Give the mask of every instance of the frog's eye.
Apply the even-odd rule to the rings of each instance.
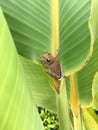
[[[50,59],[47,59],[47,62],[50,62]]]

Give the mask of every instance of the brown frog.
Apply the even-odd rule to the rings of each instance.
[[[43,66],[46,68],[46,72],[50,75],[58,80],[61,80],[64,76],[62,72],[61,66],[59,61],[58,60],[56,55],[56,57],[52,56],[50,52],[45,53],[44,55],[42,55],[41,59]]]

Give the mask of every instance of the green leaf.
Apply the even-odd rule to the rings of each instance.
[[[77,75],[76,78],[78,86],[78,90],[80,99],[80,103],[84,106],[87,106],[91,104],[92,98],[92,87],[93,79],[95,74],[98,70],[98,61],[97,63],[98,59],[98,43],[96,40],[96,43],[94,45],[94,50],[93,55],[90,60],[91,61],[87,61],[86,66],[80,71],[75,75]]]
[[[27,80],[26,82],[24,71],[20,60],[15,47],[14,42],[12,38],[6,22],[0,7],[0,62],[0,104],[0,130],[28,130],[43,130],[42,122],[41,121],[39,116],[35,105],[33,102],[32,97],[29,91],[28,84]],[[37,122],[37,126],[36,124]]]
[[[60,125],[60,130],[71,130],[71,123],[70,125],[68,124],[72,122],[70,122],[69,113],[69,107],[67,95],[66,86],[66,82],[65,81],[67,80],[64,80],[63,82],[62,80],[61,93],[57,95],[57,102],[58,114]]]
[[[97,1],[92,1],[92,7],[91,5],[92,11],[90,18],[89,24],[91,35],[91,41],[93,45],[94,43],[93,48],[93,52],[92,57],[89,57],[89,61],[88,59],[85,63],[84,69],[83,67],[80,71],[75,74],[76,76],[77,85],[79,94],[80,104],[83,106],[87,106],[91,105],[92,101],[92,87],[93,79],[95,74],[98,70],[98,61],[97,63],[98,59],[98,40],[97,33],[98,23],[97,25],[98,21],[97,23],[98,19],[97,21],[98,18],[94,15],[97,13],[98,5],[98,1],[96,2]],[[67,85],[69,90],[70,87],[70,77],[69,77]],[[95,29],[94,27],[95,25],[96,27]],[[96,7],[97,5],[97,9]],[[93,25],[94,23],[94,26]]]
[[[94,52],[92,57],[88,64],[84,69],[77,73],[78,86],[80,98],[82,104],[85,105],[89,105],[91,103],[92,99],[92,84],[94,76],[96,72],[97,70],[98,72],[98,62],[95,61],[98,61],[98,46],[97,42],[94,46]]]
[[[98,118],[94,112],[91,108],[87,109],[82,109],[82,114],[84,127],[84,130],[97,130],[98,128]]]
[[[60,0],[60,35],[60,48],[61,54],[60,52],[61,57],[61,61],[63,65],[63,68],[65,72],[65,75],[69,75],[81,69],[81,65],[82,67],[85,61],[91,53],[92,52],[92,48],[90,40],[90,36],[88,26],[88,21],[90,14],[90,1],[88,0],[68,0]]]
[[[17,0],[19,1],[13,0],[14,1],[7,0],[9,1],[4,0],[0,0],[0,5],[2,6],[4,13],[5,11],[5,16],[7,20],[9,26],[11,30],[12,35],[16,44],[17,49],[20,54],[24,56],[34,60],[38,59],[40,55],[46,52],[51,50],[51,7],[51,2],[49,1],[42,0],[38,1],[34,0],[25,0],[27,1],[21,0]]]
[[[93,107],[98,110],[98,72],[97,72],[94,77],[93,84],[92,83],[92,88],[93,102]]]
[[[95,16],[97,16],[98,6],[98,1],[96,0],[91,0],[92,7],[91,10],[91,16],[89,21],[89,25],[90,29],[91,37],[92,42],[96,41],[98,38],[98,18]]]
[[[56,94],[53,87],[53,82],[51,77],[46,74],[45,69],[42,67],[43,66],[35,62],[31,62],[31,61],[26,59],[26,58],[21,57],[22,64],[24,69],[26,80],[27,80],[29,84],[28,85],[30,89],[30,91],[36,104],[39,106],[46,108],[56,113],[57,112],[56,99]]]
[[[46,51],[48,51],[52,52],[53,46],[52,44],[57,44],[52,42],[56,42],[55,35],[58,40],[60,49],[60,58],[63,69],[66,75],[72,74],[74,72],[78,71],[83,66],[85,62],[91,54],[93,49],[92,45],[90,41],[90,36],[88,26],[88,21],[90,14],[90,1],[88,0],[78,1],[80,0],[65,0],[57,0],[55,4],[53,4],[53,1],[47,0],[48,1],[43,0],[39,1],[31,0],[25,1],[25,2],[21,0],[16,1],[14,0],[12,1],[0,0],[0,4],[2,7],[5,13],[6,18],[9,26],[11,30],[12,35],[16,44],[17,49],[20,54],[24,56],[38,61],[39,56],[42,54]],[[87,95],[91,94],[91,87],[90,86],[90,90],[84,91],[87,87],[81,87],[82,83],[79,80],[80,84],[79,87],[80,99],[84,93],[84,92],[88,92],[89,94]],[[56,17],[54,11],[59,11]],[[56,27],[60,29],[56,32]],[[59,33],[58,39],[56,33]],[[59,24],[57,20],[57,19],[59,19]],[[44,83],[43,81],[43,85],[44,87]],[[55,24],[56,22],[57,26]],[[84,76],[86,75],[81,75]],[[90,96],[91,99],[91,95]]]
[[[88,0],[81,0],[83,1],[75,0],[55,0],[54,2],[49,0],[42,0],[38,1],[32,0],[25,1],[19,0],[18,1],[14,0],[12,1],[0,0],[0,4],[4,10],[7,21],[11,30],[12,35],[16,44],[17,49],[20,54],[24,56],[30,58],[28,59],[38,60],[39,56],[47,51],[51,51],[49,52],[55,53],[59,46],[60,50],[60,59],[64,69],[65,75],[69,75],[74,72],[78,71],[84,63],[90,54],[91,56],[92,49],[90,41],[90,37],[88,27],[88,20],[90,13],[90,1]]]
[[[91,33],[91,40],[94,44],[94,48],[92,57],[91,57],[90,61],[87,61],[85,68],[84,68],[79,72],[77,74],[78,87],[79,91],[80,98],[82,105],[90,105],[90,104],[92,100],[92,87],[93,79],[95,74],[98,70],[98,61],[97,63],[98,59],[98,36],[97,32],[98,28],[98,18],[94,15],[97,14],[98,10],[97,12],[98,6],[98,1],[95,0],[95,1],[92,0],[92,12],[89,24]],[[96,25],[96,29],[95,27]]]

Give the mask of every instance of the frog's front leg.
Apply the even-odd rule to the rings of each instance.
[[[56,73],[53,72],[49,69],[47,69],[46,72],[51,76],[57,79],[60,79],[60,75],[59,77]]]

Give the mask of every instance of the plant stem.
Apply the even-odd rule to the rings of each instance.
[[[79,99],[78,92],[77,79],[76,74],[72,74],[71,76],[70,74],[70,85],[71,89],[70,87],[71,93],[71,106],[72,112],[77,118],[80,111],[80,106]]]
[[[77,118],[75,114],[74,116],[74,112],[73,114],[74,126],[74,130],[83,130],[82,124],[81,113],[81,111],[78,116]]]
[[[58,94],[57,95],[57,99],[58,113],[60,126],[60,130],[71,130],[71,124],[69,116],[69,108],[67,96],[66,88],[65,81],[62,81],[60,93]]]

